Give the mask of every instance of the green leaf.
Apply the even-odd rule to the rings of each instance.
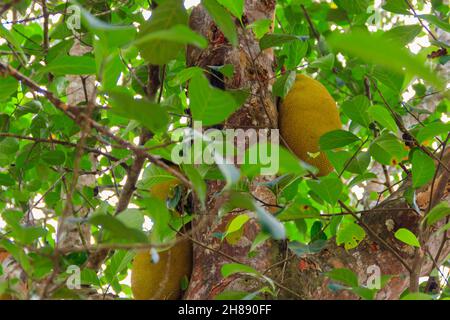
[[[8,174],[4,173],[0,173],[0,185],[3,186],[13,186],[15,184],[15,180]]]
[[[157,33],[157,35],[150,44],[149,41],[144,41],[143,43],[138,45],[141,55],[148,63],[162,65],[166,64],[177,57],[179,53],[181,53],[184,47],[184,43],[179,43],[179,41],[173,41],[174,37],[176,40],[176,30],[168,31],[173,27],[177,25],[187,25],[188,17],[185,9],[181,0],[167,0],[158,5],[156,9],[152,10],[152,14],[149,20],[143,25],[141,30],[138,35],[138,40],[147,37],[151,37],[151,34]],[[162,35],[165,33],[163,31],[170,34],[173,39],[164,39]],[[182,32],[187,32],[184,28]]]
[[[374,300],[377,290],[375,289],[371,289],[364,287],[355,287],[350,290],[362,298],[366,300]]]
[[[284,62],[286,70],[296,70],[299,65],[308,52],[309,46],[308,41],[305,40],[309,37],[304,36],[300,38],[306,41],[291,41],[283,45],[282,51],[280,53],[281,56],[287,56]],[[300,24],[296,23],[292,28],[290,34],[293,35],[300,35],[309,33],[308,27],[304,24]],[[325,59],[320,60],[315,66],[318,68],[326,69],[330,61]],[[334,60],[330,62],[334,64]]]
[[[234,112],[238,109],[241,105],[230,93],[210,86],[209,81],[202,75],[192,77],[189,86],[189,91],[190,105],[192,116],[194,120],[202,121],[202,126],[207,126],[221,123],[229,117]]]
[[[141,47],[152,47],[156,41],[160,42],[164,41],[171,42],[184,45],[193,45],[203,49],[207,47],[207,42],[205,38],[199,34],[193,31],[188,27],[184,25],[179,24],[172,27],[168,29],[156,31],[150,33],[142,36],[136,40],[131,44]]]
[[[257,203],[249,195],[241,193],[232,193],[226,207],[227,211],[225,212],[229,212],[236,208],[245,209],[256,212],[256,216],[263,230],[271,235],[273,239],[280,240],[286,238],[286,232],[283,224],[271,214],[269,213],[262,207]]]
[[[96,50],[102,46],[96,46],[95,54],[98,68],[97,72],[98,74],[98,78],[101,79],[103,90],[111,90],[117,86],[117,81],[119,80],[121,72],[123,72],[123,64],[120,59],[119,52],[116,48],[112,53],[109,49],[105,49],[105,52],[101,52],[100,48],[98,51]],[[103,54],[106,52],[105,56]]]
[[[327,241],[322,239],[314,241],[314,242],[307,245],[299,242],[293,241],[289,242],[288,245],[289,249],[293,251],[297,256],[301,257],[305,256],[309,254],[314,254],[319,252],[326,247]]]
[[[88,285],[101,286],[101,283],[98,277],[96,272],[93,269],[85,268],[81,270],[80,279],[82,285]]]
[[[208,66],[210,69],[215,70],[216,70],[221,73],[225,76],[229,78],[233,77],[234,71],[234,66],[231,64],[225,64],[227,65],[217,66]]]
[[[263,232],[259,232],[261,233],[258,233],[253,242],[249,251],[251,252],[255,251],[255,250],[259,245],[263,243],[270,238],[270,234]]]
[[[351,270],[346,268],[337,268],[337,269],[330,270],[332,271],[326,273],[326,276],[335,281],[337,281],[351,287],[358,287],[358,278],[356,274]]]
[[[175,86],[180,85],[184,83],[194,77],[202,75],[204,71],[202,68],[198,67],[191,67],[184,69],[177,73],[173,79],[167,83],[171,86]]]
[[[4,248],[13,256],[15,260],[19,262],[21,266],[27,274],[33,274],[33,270],[31,264],[30,258],[22,247],[15,244],[5,239],[1,238],[0,239],[0,247]]]
[[[110,96],[110,104],[112,105],[111,112],[129,119],[136,120],[153,132],[164,132],[167,128],[169,121],[169,117],[167,112],[167,108],[159,104],[151,102],[145,99],[134,99],[130,94],[125,91],[113,90],[115,91],[108,91],[108,95]]]
[[[64,163],[66,158],[66,156],[64,152],[60,150],[49,150],[51,151],[44,152],[41,157],[42,157],[42,161],[51,165],[60,165]]]
[[[243,300],[250,295],[249,294],[248,292],[241,291],[227,290],[217,294],[214,298],[214,300]],[[256,300],[260,300],[261,299],[257,297],[252,298]]]
[[[330,162],[334,168],[339,173],[343,171],[345,167],[349,167],[348,166],[349,161],[353,161],[351,158],[355,156],[355,154],[348,151],[340,150],[332,151],[334,150],[328,150],[330,151],[325,151],[325,154]]]
[[[373,106],[368,109],[368,113],[371,119],[371,121],[376,121],[384,127],[394,133],[397,133],[398,129],[398,128],[394,119],[388,110],[384,107],[379,105],[374,105],[376,106]]]
[[[247,29],[252,29],[255,35],[256,39],[261,39],[266,33],[270,31],[270,28],[272,24],[272,20],[270,19],[261,19],[255,21],[251,24],[247,26]]]
[[[369,152],[360,152],[357,156],[352,159],[348,165],[347,170],[347,171],[358,174],[363,174],[369,166],[371,157],[370,156]]]
[[[384,10],[389,11],[394,13],[410,15],[409,8],[408,4],[403,0],[386,0],[385,4],[382,7]]]
[[[376,179],[377,175],[371,172],[366,172],[356,177],[349,182],[348,187],[350,188],[354,186],[359,184],[364,181]]]
[[[335,0],[336,5],[340,8],[344,9],[346,11],[351,14],[359,14],[366,13],[372,1],[368,0]]]
[[[93,34],[99,37],[104,45],[110,50],[116,48],[121,47],[130,42],[135,37],[136,33],[136,27],[132,25],[125,26],[119,25],[113,25],[105,22],[92,15],[89,11],[82,7],[79,7],[81,15],[81,21],[84,26]]]
[[[166,206],[166,202],[156,198],[147,198],[144,202],[146,209],[145,214],[149,216],[152,220],[153,224],[151,232],[151,243],[164,243],[165,240],[173,236],[174,232],[170,224],[170,217],[171,215]]]
[[[233,15],[239,19],[241,19],[242,16],[244,11],[244,7],[245,1],[243,0],[217,0],[220,4],[229,10]]]
[[[13,93],[17,91],[18,85],[18,83],[16,79],[10,76],[3,78],[2,76],[0,83],[0,101],[5,100],[10,98]]]
[[[299,176],[304,176],[310,172],[317,173],[317,169],[314,167],[300,160],[285,148],[277,144],[260,142],[254,144],[245,151],[245,159],[249,159],[250,161],[245,161],[240,168],[243,174],[249,177],[253,177],[261,175],[286,174],[295,174]],[[253,156],[251,155],[255,155],[256,161],[251,160]]]
[[[116,218],[120,221],[127,227],[135,229],[141,229],[144,222],[144,215],[141,210],[137,209],[128,208],[116,216]]]
[[[259,276],[260,274],[258,271],[251,267],[243,264],[234,263],[230,263],[228,264],[224,264],[221,269],[221,273],[224,278],[225,278],[237,273],[244,273]]]
[[[308,180],[307,184],[311,189],[313,191],[322,199],[332,205],[336,204],[337,201],[340,197],[343,189],[343,185],[340,179],[331,175],[324,177],[320,178],[318,181],[314,180]]]
[[[437,205],[427,214],[426,219],[428,225],[432,225],[434,224],[448,215],[450,215],[450,208],[448,203],[446,202],[441,202],[441,203]]]
[[[420,247],[420,244],[417,238],[414,233],[413,234],[410,230],[403,228],[401,228],[397,230],[394,235],[397,239],[411,246]]]
[[[442,134],[447,134],[450,130],[450,123],[444,123],[440,121],[436,121],[438,122],[433,122],[428,124],[424,127],[419,130],[416,137],[419,143],[424,143],[424,142]]]
[[[18,108],[15,113],[15,116],[18,117],[31,113],[32,114],[36,114],[40,112],[38,111],[41,111],[43,107],[41,102],[37,100],[32,100],[19,107]]]
[[[289,43],[295,41],[305,41],[309,38],[306,36],[302,36],[283,34],[278,34],[266,33],[260,40],[260,49],[263,50],[273,47],[279,47],[283,45],[284,44]]]
[[[343,147],[350,144],[360,140],[359,138],[352,133],[348,131],[340,130],[335,130],[325,134],[321,136],[319,142],[321,150],[329,150],[337,148]]]
[[[450,32],[450,24],[444,21],[440,20],[437,16],[430,14],[425,14],[421,15],[418,15],[417,17],[425,20],[439,28],[447,32]]]
[[[407,156],[407,152],[402,142],[394,135],[390,133],[383,134],[374,140],[370,146],[369,151],[373,158],[380,163],[386,165],[395,165],[399,163]]]
[[[350,100],[344,102],[341,107],[344,113],[352,120],[366,128],[369,127],[370,121],[369,117],[368,110],[370,103],[367,97],[362,95],[359,95]]]
[[[308,166],[286,149],[278,144],[261,142],[262,143],[255,143],[245,150],[245,157],[246,161],[240,167],[242,174],[248,177],[255,177],[260,175],[287,174],[291,174],[306,175],[311,166]]]
[[[273,86],[273,93],[274,95],[279,97],[284,98],[292,87],[295,82],[296,77],[296,73],[294,70],[283,75],[276,80]]]
[[[377,66],[374,67],[372,74],[376,79],[391,89],[396,93],[400,93],[403,87],[404,79],[405,77],[403,73],[398,72],[394,72],[394,71],[387,68],[383,67],[377,65]]]
[[[225,233],[225,236],[231,234],[240,230],[244,226],[246,222],[250,220],[250,217],[246,214],[242,214],[233,218],[233,219],[228,226]]]
[[[401,298],[401,300],[433,300],[433,297],[430,295],[420,292],[417,292],[413,293],[409,293]]]
[[[195,166],[188,164],[183,164],[182,166],[183,170],[187,176],[187,177],[192,183],[195,191],[200,201],[202,206],[204,206],[206,197],[206,193],[207,187],[205,182]]]
[[[49,72],[58,75],[87,75],[96,73],[96,66],[95,59],[90,56],[71,56],[61,55],[54,59],[55,60],[50,61],[48,65],[39,70],[39,73]]]
[[[411,163],[412,163],[412,180],[414,188],[418,188],[424,185],[430,181],[433,177],[435,172],[435,165],[433,160],[426,154],[422,151],[418,149],[413,151]]]
[[[417,76],[425,80],[430,82],[440,89],[444,86],[443,81],[439,76],[428,67],[425,59],[419,56],[411,54],[408,50],[385,38],[381,35],[374,34],[366,32],[355,32],[343,34],[339,33],[335,33],[328,37],[328,44],[336,50],[342,51],[351,55],[358,57],[366,62],[385,67],[393,71],[406,74],[412,76]]]
[[[320,214],[318,210],[311,205],[311,203],[302,197],[297,196],[291,202],[286,205],[280,213],[276,216],[278,220],[282,221],[286,221],[297,220],[308,218],[320,218]]]
[[[100,213],[96,213],[89,218],[89,223],[93,225],[99,226],[107,230],[112,234],[114,238],[121,241],[132,242],[144,243],[148,242],[147,237],[144,232],[139,230],[127,227],[123,222],[116,218],[108,214]]]
[[[2,38],[6,40],[14,49],[19,55],[19,56],[23,62],[27,62],[27,59],[20,42],[19,41],[14,35],[14,34],[9,31],[3,24],[0,24],[0,38]]]
[[[19,149],[19,142],[14,138],[6,137],[6,138],[0,141],[0,154],[15,154]]]
[[[386,32],[384,36],[398,45],[406,45],[413,41],[419,34],[422,30],[422,27],[419,25],[406,25],[402,26],[398,26],[391,29]]]
[[[206,9],[215,22],[228,40],[233,46],[238,46],[238,38],[236,28],[233,19],[226,9],[217,2],[217,0],[202,0],[202,4]]]
[[[114,254],[110,260],[110,263],[107,267],[104,272],[106,278],[108,282],[112,282],[115,277],[128,267],[128,265],[132,260],[135,254],[133,251],[118,250],[114,252]]]
[[[319,58],[313,61],[309,66],[312,68],[317,68],[322,70],[329,71],[333,69],[335,60],[335,55],[330,53],[330,54],[327,55]]]
[[[35,241],[40,238],[45,237],[46,233],[47,235],[47,230],[41,227],[24,227],[18,224],[18,225],[12,227],[12,232],[10,233],[11,237],[24,244],[26,244],[30,245]]]
[[[336,240],[337,245],[344,244],[344,249],[348,250],[352,249],[358,246],[359,243],[365,238],[366,234],[365,230],[357,224],[353,222],[349,222],[351,223],[346,223],[339,227],[339,229],[337,233]]]

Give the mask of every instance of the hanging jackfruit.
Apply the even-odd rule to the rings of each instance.
[[[174,246],[164,251],[159,252],[159,260],[154,262],[149,250],[142,251],[138,252],[133,261],[131,277],[131,286],[134,298],[140,300],[174,300],[180,298],[181,292],[181,281],[185,278],[189,279],[192,268],[192,244],[190,240],[186,239],[176,243]],[[151,195],[161,200],[165,201],[171,193],[174,188],[180,183],[176,180],[169,180],[153,185],[150,191]]]
[[[149,250],[138,253],[134,259],[133,263],[131,279],[131,285],[134,298],[141,300],[174,300],[180,298],[181,290],[181,280],[186,277],[189,278],[192,268],[192,244],[190,240],[182,240],[169,249],[159,253],[159,262],[153,263]]]
[[[334,169],[324,153],[320,151],[319,144],[319,140],[322,135],[331,131],[341,129],[342,125],[336,103],[327,90],[321,83],[305,75],[297,75],[296,80],[293,86],[286,96],[280,107],[279,114],[279,125],[281,134],[284,140],[292,151],[302,160],[318,168],[320,177],[328,174]]]

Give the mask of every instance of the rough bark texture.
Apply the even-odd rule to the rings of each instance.
[[[237,245],[231,246],[212,236],[217,232],[223,232],[230,220],[234,217],[233,212],[220,219],[216,214],[225,200],[223,195],[216,196],[223,186],[216,181],[208,185],[207,215],[199,217],[193,224],[197,240],[243,263],[247,263],[262,272],[269,268],[268,275],[292,291],[281,289],[278,297],[282,299],[302,298],[307,299],[353,299],[357,298],[353,293],[344,290],[333,292],[328,287],[329,279],[323,274],[333,268],[349,268],[358,274],[361,284],[365,284],[369,275],[367,268],[374,265],[380,267],[382,275],[396,275],[378,294],[377,299],[396,299],[409,285],[409,273],[396,257],[386,248],[369,236],[355,249],[347,251],[342,247],[337,246],[334,239],[330,240],[326,248],[319,253],[300,258],[291,253],[286,257],[286,250],[282,242],[268,241],[260,247],[258,255],[249,259],[247,255],[251,244],[260,229],[255,219],[246,225],[243,237]],[[277,122],[277,113],[271,94],[273,74],[273,55],[270,50],[260,53],[258,44],[249,30],[244,31],[238,26],[239,46],[234,48],[229,44],[203,8],[199,5],[191,13],[190,27],[205,36],[210,43],[207,49],[188,48],[187,60],[189,66],[195,65],[205,67],[215,65],[233,64],[235,70],[233,78],[224,80],[225,89],[248,89],[253,93],[243,107],[225,122],[225,128],[275,127]],[[223,278],[220,273],[223,264],[232,262],[229,258],[199,246],[194,247],[194,269],[185,299],[211,299],[216,295],[226,290],[236,290],[249,291],[257,287],[258,283],[250,283],[241,277]],[[421,217],[410,210],[393,211],[388,208],[408,208],[403,195],[409,180],[376,208],[387,211],[377,210],[363,216],[363,221],[379,236],[398,252],[408,265],[412,264],[414,252],[411,248],[395,239],[394,232],[400,228],[407,228],[413,232],[417,231]],[[251,23],[258,19],[273,18],[275,1],[271,0],[263,1],[247,0],[244,21]],[[425,246],[434,257],[442,244],[443,234],[431,236]],[[277,201],[269,191],[262,187],[255,187],[251,189],[255,196],[269,203]],[[421,208],[426,210],[430,198],[430,186],[426,186],[416,195]],[[435,186],[440,182],[447,186],[439,198],[448,200],[448,176],[445,171],[440,170]],[[433,268],[432,259],[424,259],[420,274],[425,275]],[[450,246],[447,242],[443,247],[440,260],[444,259],[450,252]],[[286,259],[286,263],[276,263]],[[448,157],[444,160],[448,163]]]
[[[95,89],[95,77],[91,76],[85,77],[83,81],[80,76],[74,76],[68,75],[66,79],[70,82],[66,90],[68,104],[76,106],[80,104],[87,105],[92,97]],[[64,223],[64,227],[59,235],[58,244],[62,248],[66,248],[82,246],[84,241],[90,241],[90,227],[86,224],[81,225],[72,223]],[[79,177],[76,187],[77,190],[81,190],[85,186],[93,188],[96,183],[96,178],[94,174],[87,174]],[[77,56],[83,55],[92,49],[82,45],[77,39],[70,50],[70,55]],[[78,217],[86,217],[90,211],[88,207],[73,208]],[[90,159],[92,164],[91,170],[95,170],[97,161],[94,155],[90,155]],[[65,200],[66,196],[64,191],[60,198]],[[59,221],[59,227],[61,227],[61,221]]]
[[[259,45],[251,33],[238,27],[239,46],[234,48],[225,40],[223,35],[203,8],[199,6],[193,9],[190,20],[190,27],[208,38],[210,44],[207,49],[201,50],[194,48],[188,48],[187,59],[189,65],[203,66],[232,64],[234,68],[234,76],[230,79],[224,79],[225,89],[246,89],[252,93],[242,108],[230,117],[223,127],[228,128],[268,128],[275,127],[277,123],[276,107],[271,95],[271,86],[273,79],[273,55],[271,50],[260,52]],[[217,213],[224,200],[223,196],[218,198],[217,194],[224,186],[219,183],[210,183],[208,186],[207,215],[199,217],[194,224],[194,236],[201,242],[261,271],[265,270],[270,264],[270,256],[272,252],[272,244],[268,242],[259,248],[259,255],[250,259],[246,257],[252,242],[260,229],[252,213],[248,213],[254,218],[245,226],[244,235],[237,244],[232,246],[214,237],[214,233],[223,232],[229,221],[236,215],[231,213],[222,218],[217,218]],[[194,246],[194,266],[189,288],[186,295],[186,299],[211,299],[217,294],[226,290],[248,290],[252,285],[242,278],[232,277],[223,280],[220,271],[223,264],[232,262],[223,256],[199,246]],[[257,20],[265,18],[273,19],[275,1],[271,0],[267,1],[247,0],[245,21],[249,24]],[[263,180],[254,181],[252,192],[259,198],[271,203],[275,202],[274,195],[264,187],[255,185]],[[195,226],[206,226],[199,228]]]
[[[334,268],[347,268],[352,270],[359,276],[360,284],[365,285],[371,273],[366,269],[371,266],[380,267],[381,275],[396,275],[378,294],[377,299],[397,299],[400,295],[409,285],[409,273],[406,269],[392,253],[368,235],[365,240],[355,249],[347,251],[342,247],[336,245],[334,238],[329,242],[326,248],[317,254],[301,258],[294,256],[288,262],[284,276],[283,284],[293,289],[306,299],[353,299],[358,298],[348,290],[333,292],[328,288],[329,280],[324,274]],[[386,209],[386,211],[374,211],[364,216],[363,221],[384,240],[397,250],[404,260],[411,266],[414,256],[414,249],[396,239],[393,234],[400,228],[406,228],[416,233],[418,228],[421,217],[416,213],[410,210],[398,211],[389,210],[389,208],[408,208],[403,195],[409,180],[404,186],[378,206],[377,209]],[[443,233],[430,237],[426,246],[434,258],[442,243]],[[424,202],[420,203],[421,209],[427,209],[429,198],[429,186],[418,194],[417,198],[427,198]],[[433,263],[431,259],[427,258],[421,267],[421,275],[426,275],[433,269]],[[447,241],[440,256],[440,263],[450,252],[450,245]],[[277,267],[271,270],[271,276],[277,279],[283,274],[281,268]],[[296,298],[288,293],[281,291],[280,298]],[[449,186],[447,177],[447,189],[444,199],[449,202],[448,190]],[[436,226],[436,230],[443,225],[443,221]],[[445,176],[444,171],[440,174]]]

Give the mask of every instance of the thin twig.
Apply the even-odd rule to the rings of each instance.
[[[378,242],[379,242],[398,259],[401,264],[411,273],[412,269],[400,255],[395,248],[390,245],[383,239],[374,232],[363,220],[359,217],[344,203],[340,200],[338,202],[343,208],[345,210],[352,215],[365,230]]]
[[[417,141],[417,140],[409,131],[404,125],[398,114],[395,112],[385,98],[381,91],[378,87],[375,82],[373,82],[374,86],[381,98],[382,98],[383,102],[390,112],[394,119],[398,127],[402,133],[408,136],[417,147],[433,159],[439,162],[444,169],[448,172],[450,172],[450,169],[438,158],[424,146]]]
[[[408,1],[410,0],[405,0],[406,3],[409,7],[413,13],[414,15],[418,20],[420,24],[435,41],[438,42],[438,40],[437,38],[428,27],[424,24],[422,20],[417,14],[414,8],[410,2]]]
[[[70,105],[62,101],[56,97],[52,93],[41,87],[32,80],[7,64],[0,62],[0,73],[5,73],[14,77],[32,90],[45,96],[54,106],[79,125],[83,124],[85,121],[89,122],[91,126],[99,132],[110,138],[113,141],[117,143],[123,148],[128,149],[137,155],[143,155],[151,162],[167,171],[173,175],[189,188],[192,188],[192,183],[180,172],[176,169],[168,165],[163,161],[156,157],[146,152],[145,149],[119,137],[113,133],[107,128],[103,126],[94,120],[89,118],[84,114],[80,112],[79,108]]]

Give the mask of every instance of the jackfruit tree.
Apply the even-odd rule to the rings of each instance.
[[[449,7],[445,0],[342,0],[326,1],[304,0],[95,0],[64,1],[60,0],[5,0],[0,5],[0,300],[41,299],[380,299],[448,299],[450,270],[449,141],[448,49],[450,42]]]

